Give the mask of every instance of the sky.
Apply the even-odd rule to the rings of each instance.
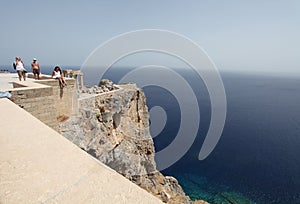
[[[63,1],[54,0],[50,1],[36,0],[19,1],[13,0],[0,0],[0,65],[11,65],[16,55],[21,56],[25,64],[29,64],[34,56],[38,59],[41,65],[75,65],[80,66],[94,49],[109,39],[126,32],[143,29],[161,29],[175,32],[192,40],[205,50],[219,70],[256,71],[266,71],[294,73],[300,73],[300,1],[296,0],[225,0],[193,0],[181,1],[175,0],[169,1],[153,0],[149,1],[137,0],[118,1],[114,0],[107,1],[101,0],[73,1],[69,0]]]

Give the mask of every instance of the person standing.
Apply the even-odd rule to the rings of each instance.
[[[16,59],[15,66],[16,64],[16,70],[18,74],[19,78],[20,82],[23,76],[24,81],[26,81],[26,69],[24,68],[24,64],[20,57],[17,56],[15,59]]]
[[[38,63],[36,58],[33,58],[33,62],[31,64],[32,72],[34,76],[34,79],[38,79],[39,81],[40,77],[40,67],[39,63]]]

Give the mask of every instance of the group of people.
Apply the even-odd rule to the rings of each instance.
[[[27,71],[24,66],[24,64],[20,57],[16,56],[15,61],[13,64],[14,69],[17,71],[20,82],[22,79],[22,77],[25,82],[26,80],[26,75]],[[59,66],[56,66],[53,71],[52,74],[52,78],[60,80],[59,81],[60,87],[62,88],[66,86],[67,84],[62,74],[62,72]],[[32,72],[34,76],[34,79],[39,80],[40,78],[41,69],[39,64],[36,58],[33,58],[31,65]]]

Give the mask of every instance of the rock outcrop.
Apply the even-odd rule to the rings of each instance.
[[[114,85],[108,81],[102,81],[98,87],[92,87],[88,89],[84,89],[84,92],[79,100],[80,111],[80,115],[71,117],[66,121],[60,124],[60,128],[61,134],[98,159],[141,187],[158,197],[164,202],[169,203],[191,203],[191,200],[185,194],[175,178],[168,176],[164,176],[156,170],[156,164],[154,160],[155,151],[149,128],[149,114],[146,105],[146,99],[142,90],[137,88],[135,84]]]

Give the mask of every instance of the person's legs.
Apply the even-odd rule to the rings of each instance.
[[[22,73],[24,81],[26,81],[26,74],[23,70]]]
[[[21,71],[18,70],[17,73],[18,73],[19,81],[21,81],[22,75]]]
[[[59,81],[59,84],[60,88],[63,88],[61,78],[59,77],[54,78]]]
[[[64,86],[61,76],[59,79],[60,88],[63,88]]]
[[[65,80],[63,76],[62,78],[62,82],[63,80],[64,85],[68,85],[67,84]]]
[[[33,69],[34,79],[40,79],[39,73],[40,74],[38,69]]]

